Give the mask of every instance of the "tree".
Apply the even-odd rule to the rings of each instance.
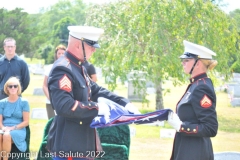
[[[237,9],[229,13],[230,17],[234,19],[237,26],[237,29],[240,34],[240,9]]]
[[[13,10],[9,11],[5,10],[7,9],[2,8],[1,10],[0,8],[0,39],[3,40],[8,37],[11,37],[15,39],[17,44],[17,48],[16,51],[19,55],[24,54],[27,56],[31,50],[35,49],[36,48],[31,48],[31,40],[36,31],[34,26],[31,26],[31,20],[29,16],[26,12],[23,12],[21,8],[17,8]],[[1,44],[0,49],[0,51],[3,52],[3,47]]]
[[[73,19],[69,17],[64,17],[66,18],[63,18],[59,21],[54,24],[53,31],[53,41],[55,45],[61,44],[61,43],[65,45],[66,47],[68,43],[68,38],[69,32],[67,28],[68,26],[72,25],[76,25],[76,21]]]
[[[38,50],[37,54],[35,54],[35,57],[38,58],[43,59],[45,60],[45,64],[49,64],[48,60],[47,62],[48,58],[52,61],[50,62],[51,64],[54,60],[54,55],[53,55],[51,60],[49,54],[51,54],[53,52],[54,48],[51,44],[48,44],[48,45],[40,47]]]
[[[232,66],[231,67],[232,72],[239,73],[240,73],[240,60],[239,60],[235,62],[234,62]]]
[[[175,0],[171,1],[153,0],[131,0],[127,1],[120,1],[103,5],[92,7],[87,14],[87,24],[101,27],[105,29],[105,33],[101,40],[102,49],[97,51],[94,55],[95,63],[104,68],[105,73],[110,73],[111,79],[115,79],[109,87],[115,88],[117,76],[124,80],[126,79],[126,74],[135,69],[143,71],[147,73],[146,79],[153,81],[157,90],[156,105],[156,109],[163,109],[162,92],[162,82],[171,78],[175,85],[185,81],[188,75],[184,75],[182,69],[180,62],[178,58],[183,52],[183,46],[182,41],[185,39],[205,46],[211,49],[217,53],[217,59],[219,63],[216,69],[219,73],[226,75],[230,72],[228,62],[231,58],[229,52],[239,58],[239,50],[236,49],[235,44],[238,36],[235,25],[231,26],[232,22],[227,15],[211,2],[207,0],[203,2],[202,0]]]
[[[85,22],[85,9],[86,7],[82,0],[60,0],[59,2],[52,6],[41,12],[43,12],[39,18],[40,22],[39,20],[38,26],[41,28],[41,32],[38,34],[46,35],[44,36],[48,39],[51,39],[52,37],[52,32],[54,29],[54,24],[62,19],[66,17],[70,17],[79,25],[83,25]]]
[[[85,11],[86,5],[81,1],[83,0],[60,0],[58,3],[45,9],[43,8],[41,12],[41,14],[37,15],[38,17],[39,22],[38,20],[37,26],[40,30],[38,33],[37,37],[45,39],[44,40],[44,42],[39,45],[39,49],[38,52],[35,57],[36,57],[43,54],[42,52],[46,46],[56,46],[60,44],[67,44],[67,41],[66,41],[68,34],[67,26],[75,24],[82,25],[85,23]],[[52,48],[45,60],[46,63],[52,63],[54,60],[54,48]]]

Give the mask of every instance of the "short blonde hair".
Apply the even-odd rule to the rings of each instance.
[[[9,87],[7,86],[11,83],[15,83],[14,84],[18,85],[18,90],[17,94],[20,95],[21,95],[22,87],[21,89],[20,80],[16,77],[10,77],[6,82],[4,86],[4,91],[9,97],[9,92],[7,88]]]
[[[200,60],[204,65],[207,69],[211,70],[215,68],[215,67],[218,63],[217,60],[205,59],[200,59]]]
[[[16,40],[14,38],[10,37],[9,37],[5,39],[3,43],[4,47],[6,44],[6,42],[13,41],[15,44],[16,46]]]

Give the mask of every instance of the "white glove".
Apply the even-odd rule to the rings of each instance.
[[[141,114],[137,108],[138,107],[135,107],[132,103],[128,103],[125,107],[128,111],[129,113],[134,114]]]
[[[168,116],[168,122],[173,128],[177,130],[178,133],[182,124],[182,122],[179,118],[177,114],[171,111],[169,111]]]
[[[110,109],[108,105],[104,103],[100,102],[99,104],[98,102],[98,115],[100,115],[109,116],[110,114]]]
[[[110,120],[110,109],[108,105],[104,103],[100,102],[99,104],[98,102],[98,115],[104,116],[104,118],[107,124]]]

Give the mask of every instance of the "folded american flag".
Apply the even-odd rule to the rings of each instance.
[[[157,122],[167,120],[168,118],[168,112],[173,110],[169,109],[164,109],[155,111],[144,114],[130,114],[125,108],[110,100],[103,98],[100,101],[105,103],[109,106],[110,110],[110,115],[109,117],[101,116],[100,115],[96,117],[93,119],[91,124],[90,125],[91,128],[99,128],[112,126],[130,124],[144,124]]]

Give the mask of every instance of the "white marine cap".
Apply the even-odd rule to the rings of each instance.
[[[70,35],[75,38],[82,40],[88,44],[89,45],[94,47],[95,48],[100,48],[99,43],[98,45],[98,40],[100,36],[104,33],[104,30],[100,28],[98,28],[91,26],[68,26],[69,34]]]
[[[184,52],[185,53],[178,58],[184,59],[189,58],[195,58],[195,59],[199,58],[208,59],[212,59],[212,56],[216,56],[216,53],[209,49],[203,46],[189,42],[189,41],[184,40],[183,43],[185,48]]]

